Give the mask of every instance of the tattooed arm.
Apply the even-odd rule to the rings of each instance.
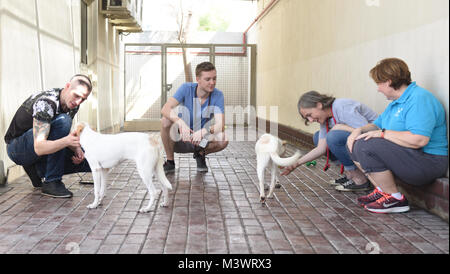
[[[50,132],[50,124],[45,122],[40,121],[36,119],[33,119],[33,125],[34,147],[35,153],[39,156],[51,154],[56,152],[66,147],[80,147],[79,141],[79,137],[75,136],[75,132],[71,132],[70,134],[65,137],[55,140],[47,140]]]

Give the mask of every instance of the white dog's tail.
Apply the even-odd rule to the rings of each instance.
[[[297,150],[293,156],[285,158],[281,158],[278,154],[274,152],[270,154],[272,161],[279,166],[283,166],[283,167],[292,165],[300,158],[301,154],[298,150]]]
[[[164,161],[163,157],[160,156],[158,160],[157,166],[156,169],[157,176],[160,182],[170,190],[172,189],[171,183],[170,183],[165,174],[163,166],[164,162]]]

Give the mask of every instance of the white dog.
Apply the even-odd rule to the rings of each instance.
[[[268,198],[272,198],[276,180],[277,180],[277,166],[289,166],[295,163],[299,158],[301,154],[297,149],[296,153],[292,156],[287,158],[279,158],[285,151],[285,142],[274,136],[269,134],[263,134],[256,143],[255,147],[255,151],[257,156],[257,173],[259,181],[260,193],[260,199],[261,203],[265,204],[264,177],[264,172],[270,161],[272,159],[271,176],[271,181],[269,189]]]
[[[96,208],[101,202],[106,190],[106,177],[109,170],[125,159],[134,160],[139,174],[146,186],[150,197],[148,205],[140,209],[139,212],[149,212],[155,198],[156,190],[153,184],[152,179],[153,173],[155,172],[162,186],[163,200],[160,206],[168,206],[168,190],[173,188],[166,177],[163,168],[163,158],[162,151],[156,136],[152,137],[144,133],[135,133],[101,134],[94,131],[85,123],[81,122],[76,126],[77,135],[80,136],[80,143],[85,152],[85,156],[91,168],[94,182],[94,191],[95,199],[87,208]]]

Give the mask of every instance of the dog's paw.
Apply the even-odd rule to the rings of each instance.
[[[168,205],[169,203],[165,201],[164,201],[160,203],[160,207],[168,207]]]
[[[90,204],[86,207],[89,209],[93,209],[98,207],[99,203],[93,203],[91,204]]]
[[[140,209],[139,212],[142,213],[147,213],[151,211],[152,211],[150,207],[144,207]]]

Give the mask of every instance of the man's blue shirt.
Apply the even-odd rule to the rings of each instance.
[[[196,89],[198,85],[197,83],[185,83],[181,85],[173,96],[180,104],[179,112],[178,116],[184,120],[185,123],[189,125],[192,130],[196,131],[201,129],[205,127],[206,123],[210,121],[210,119],[214,117],[214,113],[224,114],[224,97],[222,91],[215,88],[208,98],[200,107],[200,102],[196,95]],[[193,113],[195,113],[195,120],[193,119],[194,117]]]
[[[426,136],[430,138],[429,143],[423,147],[423,152],[436,155],[448,155],[448,146],[446,122],[446,118],[444,109],[442,105],[432,93],[423,88],[417,86],[415,82],[412,82],[399,98],[390,103],[382,114],[373,123],[380,128],[384,128],[388,130],[401,131],[409,131],[414,134]]]

